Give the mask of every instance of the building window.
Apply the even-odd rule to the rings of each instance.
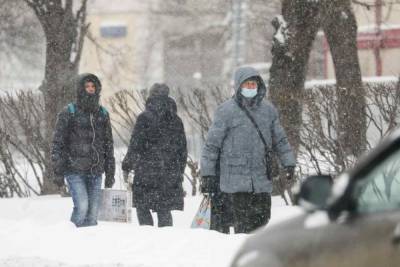
[[[127,29],[126,25],[103,25],[100,27],[100,31],[101,37],[106,38],[118,38],[125,37],[127,34]]]

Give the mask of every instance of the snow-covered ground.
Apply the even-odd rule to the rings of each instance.
[[[244,234],[232,235],[226,235],[213,231],[190,228],[192,219],[201,201],[201,197],[186,197],[185,202],[185,212],[173,212],[174,222],[174,227],[161,228],[146,226],[138,226],[134,209],[131,224],[122,223],[100,222],[97,227],[76,228],[69,221],[72,204],[71,198],[62,198],[58,196],[45,196],[41,197],[18,199],[0,199],[0,266],[30,267],[49,266],[69,267],[74,266],[117,266],[122,267],[129,266],[146,267],[155,266],[159,267],[178,266],[190,267],[229,266],[234,254],[248,236]],[[301,212],[298,208],[291,206],[285,206],[280,197],[273,197],[272,218],[269,226],[296,215]]]

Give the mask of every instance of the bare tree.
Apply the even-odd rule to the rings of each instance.
[[[367,101],[366,116],[368,129],[372,129],[371,135],[374,137],[374,142],[368,142],[368,148],[373,147],[376,142],[397,129],[400,123],[400,78],[397,83],[375,84],[371,83],[366,85],[366,97]]]
[[[42,178],[45,170],[45,160],[43,152],[46,144],[43,128],[44,124],[44,105],[41,97],[30,92],[21,92],[14,94],[8,94],[0,99],[0,160],[2,164],[2,180],[7,186],[10,193],[14,192],[19,196],[27,196],[32,192],[37,195],[41,193],[43,186],[43,182]],[[23,163],[27,165],[27,173],[24,173],[22,167]]]
[[[212,121],[215,108],[231,96],[229,88],[223,87],[210,87],[205,89],[195,88],[185,90],[178,88],[174,92],[177,99],[177,104],[182,115],[183,120],[186,125],[185,129],[193,132],[192,137],[196,136],[200,136],[203,142],[205,138]],[[196,191],[200,181],[200,166],[199,162],[195,160],[195,156],[189,156],[187,164],[191,171],[191,177],[188,178],[192,185],[192,193],[193,195]]]
[[[176,90],[177,100],[178,105],[184,117],[188,123],[193,125],[204,141],[210,125],[211,125],[213,113],[216,107],[230,97],[230,89],[221,87],[212,87],[210,88],[202,89],[198,88],[188,89],[183,90],[179,88]]]
[[[146,90],[139,91],[135,90],[123,90],[118,92],[108,99],[107,101],[110,106],[112,114],[112,124],[113,130],[125,146],[129,146],[130,137],[131,133],[136,122],[137,117],[144,109],[145,101],[147,94]]]
[[[338,122],[338,100],[335,91],[335,85],[318,85],[305,90],[304,100],[303,121],[301,129],[301,140],[298,158],[300,167],[300,172],[304,175],[311,173],[328,173],[337,174],[350,167],[357,161],[357,157],[349,157],[346,153],[346,148],[339,142],[337,134],[340,130]],[[384,83],[370,82],[364,84],[366,91],[366,109],[363,115],[366,119],[368,134],[367,150],[373,148],[382,138],[386,136],[399,126],[400,120],[400,91],[399,82]]]
[[[43,180],[43,188],[42,193],[44,194],[57,192],[57,187],[51,182],[52,172],[52,168],[50,162],[50,143],[58,111],[71,100],[74,95],[74,91],[72,89],[71,82],[77,74],[85,35],[88,28],[86,21],[86,6],[87,0],[80,1],[80,6],[74,10],[74,0],[48,0],[44,1],[34,0],[24,0],[27,5],[34,11],[42,27],[46,40],[46,53],[45,78],[40,88],[44,96],[45,118],[46,125],[44,150],[45,164],[45,170]]]

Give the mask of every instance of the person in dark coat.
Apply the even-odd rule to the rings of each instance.
[[[186,165],[187,157],[186,137],[183,124],[177,113],[177,109],[175,101],[168,96],[169,92],[169,88],[164,84],[154,84],[150,90],[150,94],[146,102],[145,111],[139,114],[135,125],[133,131],[127,153],[123,161],[122,166],[125,180],[127,180],[128,173],[132,170],[134,171],[134,178],[132,187],[139,225],[153,225],[153,219],[150,211],[157,212],[159,227],[166,226],[172,226],[173,222],[171,212],[171,210],[183,210],[184,203],[183,199],[184,195],[182,184],[184,171]]]
[[[77,97],[76,102],[71,103],[58,114],[51,150],[51,156],[55,177],[54,182],[60,187],[64,185],[64,178],[66,179],[70,193],[71,193],[74,205],[71,221],[78,227],[96,225],[101,194],[102,174],[105,173],[105,187],[110,188],[114,185],[115,163],[113,145],[112,130],[109,115],[105,108],[99,105],[101,86],[100,80],[94,74],[82,74],[77,78],[76,83]]]
[[[225,102],[218,107],[214,115],[213,122],[208,132],[201,156],[201,176],[211,185],[204,189],[207,193],[218,197],[217,205],[221,205],[222,217],[229,207],[226,217],[231,216],[229,212],[233,213],[233,224],[236,233],[248,233],[268,223],[270,218],[271,202],[271,194],[273,187],[271,171],[272,163],[266,158],[267,153],[274,152],[279,158],[281,164],[286,172],[286,179],[290,180],[293,176],[296,163],[293,151],[289,143],[285,132],[280,123],[278,113],[273,104],[264,99],[267,89],[260,74],[253,67],[240,67],[235,73],[234,80],[235,94],[233,98]],[[226,232],[226,222],[222,222],[224,229],[221,231]],[[253,124],[252,120],[256,123],[257,127]]]

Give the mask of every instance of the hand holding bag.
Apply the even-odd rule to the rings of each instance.
[[[210,229],[211,213],[211,197],[207,195],[208,196],[204,196],[192,222],[191,227],[191,228],[195,228]]]

